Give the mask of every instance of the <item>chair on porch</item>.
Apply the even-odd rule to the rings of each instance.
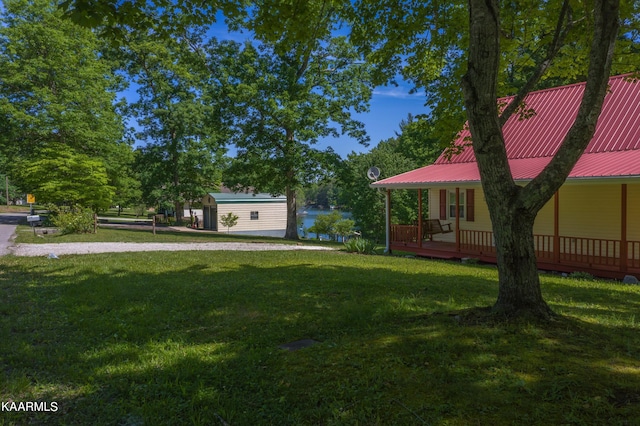
[[[431,240],[434,234],[449,233],[454,231],[451,228],[451,223],[441,223],[439,219],[427,219],[423,224],[423,239],[427,239]]]

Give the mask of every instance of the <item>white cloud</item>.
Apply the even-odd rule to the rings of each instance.
[[[405,99],[414,98],[420,97],[424,99],[425,95],[424,91],[420,91],[415,93],[410,93],[410,88],[406,86],[401,86],[397,87],[381,87],[374,89],[373,94],[375,96],[396,98],[399,99]]]

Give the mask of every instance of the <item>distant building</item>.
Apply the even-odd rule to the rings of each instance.
[[[219,221],[221,217],[231,212],[239,218],[237,224],[230,229],[230,233],[261,236],[284,237],[286,228],[287,216],[286,196],[275,197],[269,194],[235,193],[209,193],[202,199],[202,221],[201,225],[204,229],[224,232],[228,231]]]

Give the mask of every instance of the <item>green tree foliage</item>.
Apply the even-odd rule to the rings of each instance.
[[[230,232],[230,228],[236,225],[238,221],[239,217],[230,211],[229,213],[220,217],[220,222],[223,226],[227,227],[228,233]]]
[[[61,234],[82,233],[94,233],[96,229],[94,220],[94,213],[91,209],[75,205],[60,206],[53,204],[49,206],[50,215],[49,219],[56,228],[58,228]]]
[[[136,206],[142,202],[142,194],[140,177],[134,168],[135,166],[135,154],[130,145],[125,143],[120,143],[113,151],[109,157],[109,161],[113,161],[112,169],[109,173],[109,165],[107,170],[110,177],[109,182],[115,189],[114,195],[111,204],[119,207],[118,215],[126,207]]]
[[[335,222],[334,229],[335,235],[342,238],[343,242],[346,237],[350,236],[354,232],[355,222],[351,219],[341,219]]]
[[[396,134],[395,140],[392,144],[398,153],[411,160],[418,166],[424,166],[429,165],[435,161],[442,151],[442,147],[439,143],[438,139],[433,136],[435,126],[431,118],[423,116],[416,117],[410,114],[406,119],[401,121],[400,126],[400,132]]]
[[[335,182],[335,179],[329,179],[319,183],[315,183],[304,189],[303,196],[304,194],[304,204],[311,205],[321,206],[324,208],[336,205],[338,204],[338,199],[339,189]]]
[[[261,29],[271,26],[260,19],[273,19],[264,2],[259,2],[253,17],[246,25],[257,32],[263,43],[257,47],[251,44],[241,45],[229,42],[212,42],[207,49],[211,73],[220,75],[218,82],[222,85],[230,103],[231,117],[234,129],[231,140],[237,148],[236,158],[223,179],[228,186],[237,189],[249,189],[287,196],[287,227],[285,238],[297,239],[296,218],[296,198],[298,189],[315,181],[336,163],[337,157],[332,150],[319,150],[313,146],[321,137],[345,135],[363,143],[368,141],[362,123],[353,119],[351,112],[366,112],[372,89],[369,78],[368,67],[344,37],[332,37],[331,32],[338,20],[335,10],[318,6],[315,2],[304,3],[304,13],[283,16],[278,20],[282,38]],[[316,30],[307,32],[301,29],[310,27]]]
[[[309,232],[316,233],[316,238],[320,239],[320,235],[327,235],[333,237],[336,233],[336,224],[342,220],[342,215],[337,211],[333,211],[328,214],[323,214],[317,215],[313,225],[308,230]]]
[[[205,26],[216,21],[217,12],[223,12],[227,17],[239,19],[245,15],[244,10],[245,2],[234,0],[218,0],[214,2],[206,0],[155,0],[151,2],[136,0],[62,0],[59,7],[69,19],[80,25],[100,29],[101,35],[117,44],[124,42],[131,32],[138,32],[145,33],[152,31],[161,37],[169,39],[177,34],[182,34],[187,27],[194,26]]]
[[[397,140],[391,139],[381,142],[368,153],[360,154],[353,153],[348,156],[339,174],[340,186],[349,190],[341,191],[340,202],[350,210],[356,226],[366,238],[383,241],[385,234],[385,193],[381,190],[370,188],[371,181],[367,176],[367,170],[374,165],[381,170],[381,179],[405,172],[415,168],[417,164],[396,150]],[[417,191],[394,190],[391,195],[392,199],[392,222],[397,223],[412,223],[417,220]]]
[[[93,208],[95,210],[108,208],[114,195],[115,188],[109,185],[107,171],[102,161],[77,152],[71,148],[63,145],[45,147],[39,154],[28,160],[23,160],[17,163],[16,169],[20,180],[36,197],[39,203],[63,204],[69,206],[76,205]]]
[[[339,176],[339,186],[346,189],[340,192],[340,203],[351,210],[357,227],[367,237],[381,242],[385,236],[385,193],[369,187],[371,182],[366,175],[368,169],[373,166],[380,168],[383,175],[378,179],[393,176],[414,169],[415,167],[429,165],[438,157],[442,149],[437,139],[432,137],[432,124],[428,118],[409,116],[400,125],[400,132],[393,138],[381,142],[368,153],[360,154],[351,153],[348,157]],[[418,221],[417,191],[395,190],[391,193],[392,201],[392,222],[408,224]],[[423,216],[428,218],[428,209],[427,196],[423,198]]]
[[[7,175],[0,174],[0,205],[15,204],[16,201],[23,198],[24,194],[19,191],[16,185],[13,184],[11,180],[9,180],[8,191],[8,197],[9,203],[7,203]]]
[[[0,173],[0,205],[4,205],[13,204],[18,200],[24,198],[24,195],[9,177],[7,173]],[[0,150],[0,171],[7,171],[9,168],[6,157],[4,157]],[[7,181],[8,183],[8,195],[7,192]],[[7,196],[9,201],[7,203]]]
[[[101,170],[95,181],[103,181],[102,169],[107,172],[107,185],[115,187],[130,154],[130,147],[122,141],[123,129],[122,120],[114,105],[115,95],[119,82],[112,70],[113,64],[100,55],[100,43],[92,32],[62,18],[54,3],[46,0],[10,0],[5,2],[0,30],[0,124],[4,128],[0,138],[0,148],[12,166],[34,162],[29,166],[34,175],[30,177],[14,168],[12,172],[17,185],[26,191],[35,192],[35,188],[27,186],[34,182],[33,177],[48,179],[47,170],[34,170],[34,164],[46,166],[47,162],[42,153],[46,150],[51,161],[61,163],[70,156],[85,164],[85,169]],[[71,197],[78,199],[93,200],[92,205],[110,204],[103,196],[114,193],[111,188],[103,192],[94,192],[95,198],[88,194]],[[27,177],[30,183],[17,179],[18,175]],[[94,163],[89,166],[85,160],[89,156]],[[37,190],[41,191],[47,186],[39,185]],[[56,194],[50,197],[60,199]]]
[[[138,88],[139,100],[131,105],[130,110],[141,126],[141,130],[137,135],[139,140],[146,141],[146,145],[138,150],[137,166],[146,200],[149,204],[160,205],[170,203],[176,211],[176,221],[182,221],[184,203],[201,199],[204,193],[220,185],[222,165],[224,165],[221,132],[222,126],[215,113],[216,100],[222,98],[211,88],[207,89],[208,99],[202,97],[202,63],[197,52],[199,37],[196,32],[190,32],[181,37],[165,40],[156,38],[154,34],[140,35],[130,40],[122,56],[128,70]]]

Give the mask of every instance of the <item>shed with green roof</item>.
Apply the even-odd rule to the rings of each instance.
[[[251,193],[209,193],[202,199],[203,209],[203,229],[226,231],[219,221],[222,216],[232,213],[239,217],[236,225],[230,229],[230,233],[261,236],[283,237],[286,229],[287,211],[286,197],[262,193],[255,194]]]

